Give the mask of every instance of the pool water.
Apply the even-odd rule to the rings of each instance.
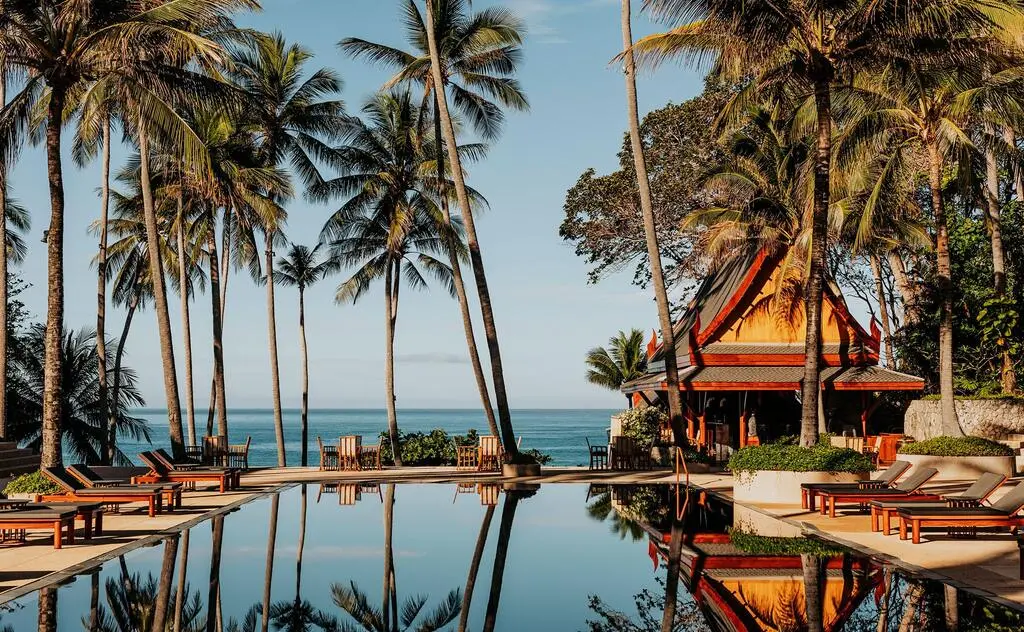
[[[0,605],[0,631],[114,630],[122,632],[165,631],[346,630],[459,630],[641,632],[660,630],[666,595],[667,561],[673,536],[682,544],[675,630],[807,630],[816,616],[827,630],[945,630],[945,604],[954,599],[962,629],[1019,630],[1024,620],[1016,613],[961,592],[951,594],[942,585],[914,580],[876,562],[814,539],[779,537],[780,525],[758,524],[719,500],[679,494],[670,486],[614,486],[561,485],[503,489],[497,485],[295,485],[197,525],[152,547],[139,549],[59,585]]]

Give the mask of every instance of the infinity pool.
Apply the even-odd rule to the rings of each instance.
[[[60,585],[0,605],[0,630],[6,632],[70,630],[136,632],[152,631],[375,630],[383,632],[449,630],[640,632],[660,630],[666,594],[667,558],[672,533],[683,543],[675,630],[808,630],[819,617],[825,630],[942,630],[951,599],[963,629],[1018,630],[1024,623],[1019,614],[933,583],[914,581],[876,562],[820,541],[785,536],[785,528],[735,513],[730,505],[692,495],[682,520],[670,527],[685,498],[669,486],[622,487],[563,485],[504,490],[495,485],[296,486],[251,502],[234,512],[211,519],[153,547],[136,550]]]

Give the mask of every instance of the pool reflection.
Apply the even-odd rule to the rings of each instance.
[[[403,632],[525,630],[585,630],[599,632],[806,630],[902,631],[982,628],[980,623],[1012,629],[1023,622],[1018,614],[938,584],[913,580],[880,563],[801,533],[798,528],[711,496],[671,486],[519,486],[479,483],[446,486],[336,483],[288,489],[163,539],[158,545],[132,552],[61,585],[0,605],[0,632],[83,630],[94,632],[254,632],[258,630]]]

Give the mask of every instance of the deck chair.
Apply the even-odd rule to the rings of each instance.
[[[802,483],[801,488],[801,500],[802,508],[815,511],[816,498],[822,490],[842,491],[847,490],[874,489],[881,489],[894,486],[896,482],[911,466],[910,462],[896,461],[872,480],[849,483]]]
[[[62,488],[63,493],[42,495],[36,497],[37,502],[99,502],[116,506],[136,502],[143,502],[147,504],[149,517],[153,517],[162,511],[162,502],[163,492],[162,488],[89,488],[85,486],[62,467],[43,467],[39,470],[44,476]]]
[[[903,508],[939,508],[954,507],[958,508],[975,507],[981,507],[988,499],[1007,479],[1005,475],[993,473],[984,473],[980,478],[964,491],[958,494],[943,495],[939,502],[916,499],[894,500],[876,500],[870,502],[872,532],[882,531],[886,535],[890,534],[891,516]]]
[[[158,448],[152,451],[154,455],[175,472],[188,472],[192,471],[203,472],[228,472],[231,476],[229,483],[229,488],[233,489],[238,487],[240,483],[241,470],[237,468],[225,467],[213,465],[204,465],[198,464],[186,459],[176,459],[163,448]]]
[[[339,469],[338,452],[338,447],[333,445],[325,445],[319,435],[317,440],[320,456],[319,471],[335,471]]]
[[[942,527],[972,530],[982,527],[1017,529],[1024,525],[1024,517],[1018,513],[1024,508],[1024,484],[1018,484],[1015,488],[989,507],[906,507],[899,510],[899,528],[901,540],[906,540],[910,531],[913,544],[920,543],[920,532],[922,527]]]
[[[343,470],[361,470],[360,458],[361,442],[361,436],[353,435],[340,436],[338,451],[340,467]]]
[[[70,545],[74,543],[74,522],[78,511],[71,507],[62,509],[27,505],[23,507],[0,511],[0,531],[7,532],[22,532],[29,529],[53,529],[53,549],[61,549],[64,542]],[[18,538],[23,541],[23,536]]]
[[[826,490],[818,493],[822,499],[821,514],[834,518],[837,505],[842,503],[858,505],[865,508],[872,500],[905,500],[911,498],[938,501],[942,497],[932,494],[925,494],[920,491],[923,486],[938,474],[938,469],[929,467],[919,468],[901,483],[894,487],[881,489],[853,490]]]
[[[135,478],[136,483],[156,483],[166,481],[184,483],[193,485],[197,482],[213,482],[219,484],[220,493],[223,493],[232,487],[234,474],[226,470],[205,469],[183,470],[176,469],[155,452],[144,451],[138,454],[140,458],[151,471],[145,475]]]
[[[504,452],[499,437],[492,435],[483,435],[479,437],[479,452],[478,471],[491,471],[500,470],[504,459]]]
[[[248,460],[248,455],[251,444],[251,436],[247,436],[245,444],[234,444],[228,445],[227,452],[228,461],[227,465],[232,468],[248,471],[249,467]]]
[[[157,484],[146,484],[132,485],[129,479],[105,479],[101,477],[86,464],[77,464],[66,467],[68,472],[88,488],[147,489],[162,490],[164,496],[163,501],[170,510],[181,507],[182,484],[168,482]]]

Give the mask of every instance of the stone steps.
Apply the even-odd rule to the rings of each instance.
[[[39,469],[39,456],[35,454],[29,449],[18,448],[16,444],[11,442],[0,443],[0,478],[13,477],[21,474],[33,472]]]

